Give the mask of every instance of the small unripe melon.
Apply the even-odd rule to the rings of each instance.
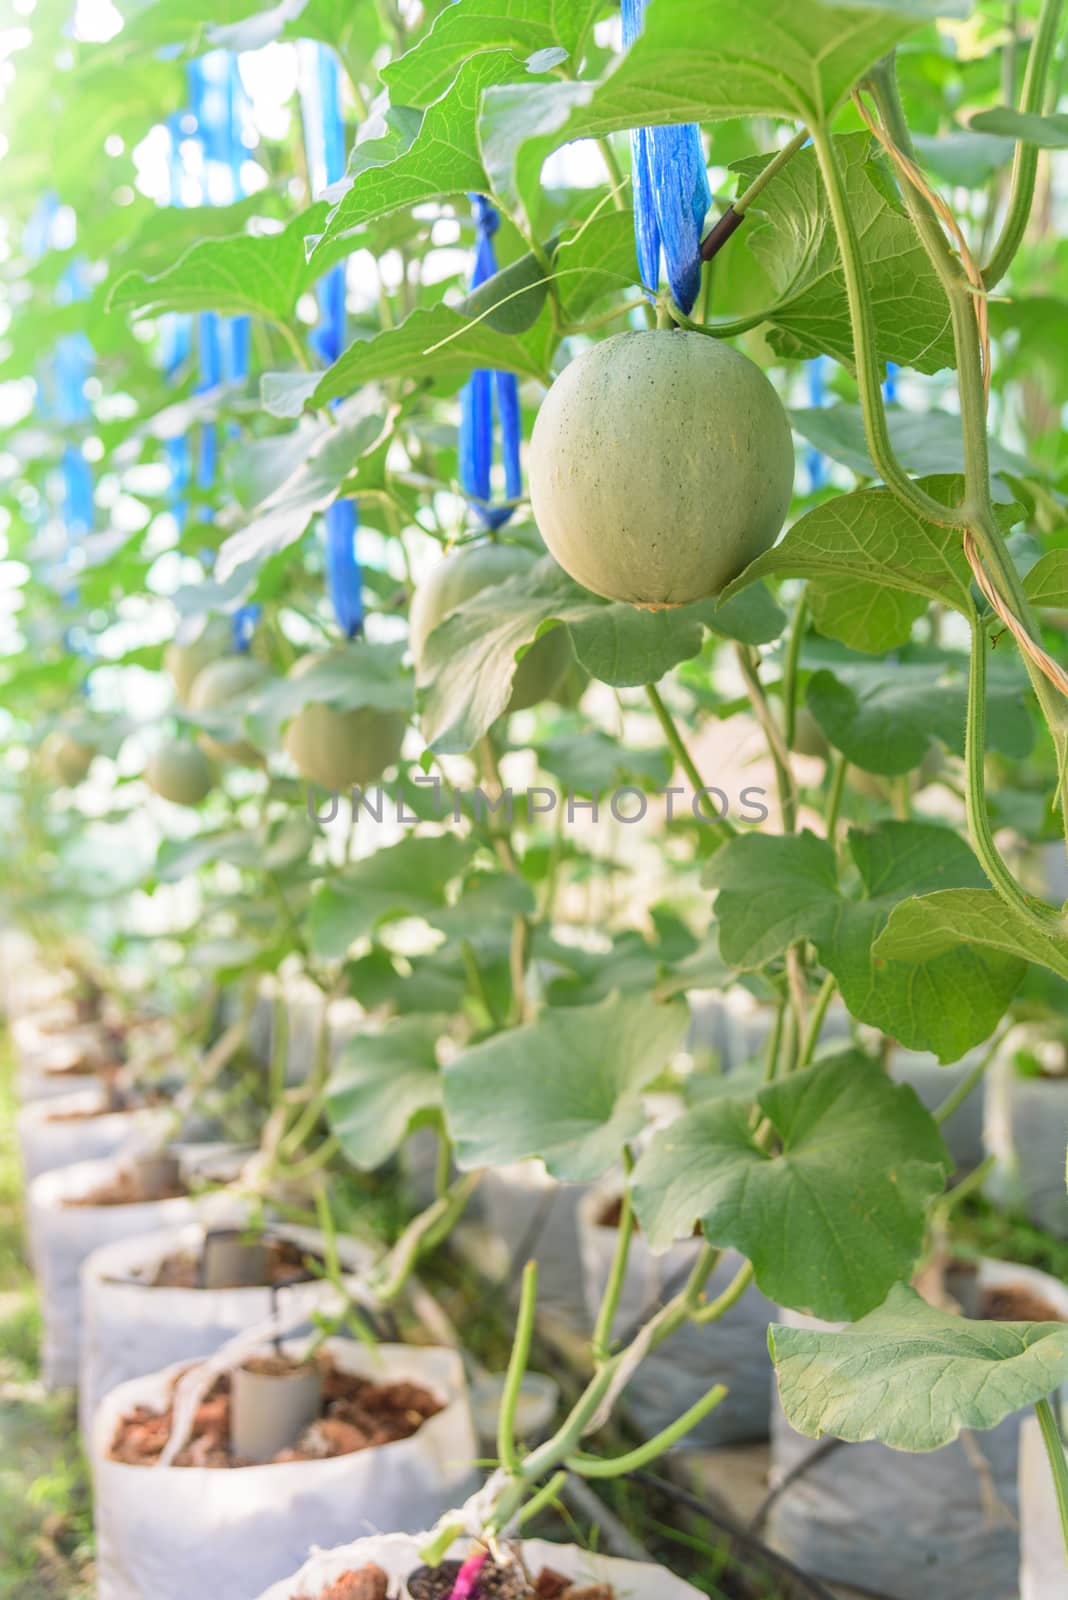
[[[40,756],[42,770],[54,782],[65,787],[74,787],[86,777],[96,752],[94,748],[83,743],[64,730],[59,729],[48,735],[41,745]]]
[[[651,330],[620,334],[598,344],[572,362],[552,386],[541,407],[533,431],[529,462],[529,488],[535,519],[550,553],[577,582],[602,597],[653,608],[683,605],[718,595],[748,564],[771,547],[785,520],[792,490],[794,458],[789,422],[775,390],[755,363],[720,341],[689,331]]]
[[[198,637],[183,643],[172,641],[166,648],[163,659],[164,669],[173,680],[178,704],[189,706],[193,685],[198,674],[213,662],[231,653],[233,648],[231,623],[226,618],[214,617],[208,620]]]
[[[169,740],[158,746],[151,754],[144,771],[144,781],[161,797],[175,804],[192,807],[198,805],[211,790],[214,780],[214,773],[208,758],[196,744],[186,740]]]
[[[262,686],[268,671],[260,662],[249,656],[235,655],[214,661],[202,669],[194,679],[188,708],[195,713],[239,717],[253,693]],[[199,735],[200,746],[209,756],[246,765],[259,764],[261,754],[247,739],[220,740],[205,732]]]
[[[432,569],[416,588],[409,615],[409,641],[418,679],[421,675],[426,644],[432,631],[451,614],[484,589],[529,572],[540,558],[523,545],[489,542],[460,548]],[[552,696],[562,683],[573,660],[569,637],[563,627],[554,628],[533,643],[517,664],[510,698],[504,714],[529,708]]]
[[[374,783],[400,756],[406,725],[404,716],[367,707],[342,710],[314,700],[305,704],[290,722],[284,737],[284,747],[303,777],[329,791],[341,792]],[[299,679],[323,657],[309,654],[296,663],[288,676]]]

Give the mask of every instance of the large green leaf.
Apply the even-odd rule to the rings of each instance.
[[[806,703],[830,743],[862,769],[891,777],[916,769],[935,738],[955,753],[963,756],[967,684],[965,663],[948,653],[898,659],[889,673],[884,662],[855,661],[814,672],[805,686]],[[1012,669],[990,674],[987,687],[988,747],[1017,758],[1028,755],[1033,743],[1033,726],[1028,715],[1022,678]]]
[[[978,132],[1034,144],[1041,148],[1056,149],[1068,148],[1068,115],[1061,113],[1040,114],[1022,112],[1010,107],[998,107],[972,114],[969,125]]]
[[[700,653],[707,628],[756,643],[778,635],[784,618],[764,591],[753,591],[749,605],[743,595],[719,608],[714,601],[654,613],[600,600],[573,582],[548,556],[529,572],[480,592],[432,632],[421,663],[422,725],[427,742],[441,752],[469,750],[506,707],[517,660],[522,651],[551,626],[567,623],[576,656],[588,672],[615,686],[634,686],[657,681],[678,662]]]
[[[468,1169],[537,1157],[560,1179],[579,1182],[596,1180],[619,1160],[622,1148],[645,1124],[640,1092],[666,1065],[685,1040],[689,1014],[684,1002],[657,1003],[647,995],[614,995],[595,1005],[542,1011],[536,1021],[490,1039],[461,1053],[445,1068],[445,1111],[459,1166]]]
[[[886,821],[868,830],[850,829],[847,843],[861,884],[861,895],[841,891],[834,848],[807,831],[793,837],[751,833],[728,840],[706,867],[703,881],[719,890],[716,905],[721,955],[730,965],[752,970],[779,956],[800,937],[812,940],[824,965],[835,974],[849,1011],[912,1048],[934,1050],[943,1060],[955,1060],[991,1033],[1023,975],[1020,960],[948,941],[935,950],[892,953],[876,942],[899,902],[945,889],[982,891],[983,874],[966,843],[955,832],[932,823]]]
[[[434,307],[417,310],[397,327],[354,342],[322,376],[296,374],[296,385],[272,382],[277,375],[267,374],[263,381],[264,403],[275,415],[295,416],[308,404],[321,407],[373,381],[408,378],[425,380],[444,375],[463,381],[476,366],[502,369],[549,382],[549,361],[557,340],[547,315],[541,315],[529,331],[518,337],[497,332],[485,321],[476,322],[442,303]]]
[[[342,711],[365,707],[407,715],[413,710],[413,687],[410,673],[404,670],[402,663],[405,647],[401,642],[370,642],[361,639],[336,646],[325,653],[300,675],[272,678],[251,703],[252,714],[263,718],[274,727],[280,725],[294,716],[305,704],[316,703],[328,705]]]
[[[790,359],[826,353],[850,366],[854,361],[849,316],[836,233],[814,150],[809,148],[796,155],[759,196],[740,239],[756,258],[776,297],[769,340],[776,352]],[[838,136],[838,158],[859,238],[874,316],[880,357],[929,373],[956,364],[945,292],[893,185],[893,178],[877,143],[865,132]],[[745,183],[755,178],[771,158],[756,155],[734,165]],[[747,311],[746,303],[731,310]]]
[[[287,325],[293,320],[297,300],[318,274],[318,266],[312,271],[306,262],[305,238],[319,229],[326,214],[325,204],[319,203],[302,213],[280,231],[254,236],[244,234],[229,238],[208,238],[195,243],[170,267],[152,278],[135,271],[123,276],[115,286],[108,300],[109,311],[158,315],[167,311],[184,312],[212,311],[229,315],[249,314]]]
[[[582,45],[602,7],[601,0],[461,0],[442,9],[431,29],[403,56],[385,66],[381,75],[395,103],[418,107],[427,106],[445,92],[456,77],[461,63],[478,55],[505,51],[522,59],[540,50],[557,49],[577,67]]]
[[[759,1288],[779,1303],[826,1318],[857,1318],[882,1301],[891,1285],[909,1273],[922,1247],[927,1205],[942,1190],[950,1159],[933,1120],[910,1087],[893,1084],[879,1066],[858,1052],[848,1051],[758,1091],[755,1101],[775,1132],[780,1149],[769,1151],[757,1136],[745,1097],[706,1101],[654,1135],[635,1170],[635,1207],[647,1240],[653,1250],[665,1250],[700,1221],[710,1244],[736,1247],[752,1261]]]
[[[347,1043],[327,1083],[326,1111],[329,1123],[348,1160],[362,1170],[374,1170],[396,1152],[418,1116],[441,1105],[441,1076],[436,1057],[436,1042],[448,1025],[447,1017],[421,1016],[395,1018],[378,1033],[361,1033]]]
[[[909,472],[921,476],[964,472],[963,447],[959,418],[937,409],[909,412],[892,405],[887,412],[888,429],[895,453]],[[859,406],[840,402],[826,408],[791,410],[791,425],[822,452],[864,478],[879,478],[867,450],[862,415]],[[994,471],[1026,475],[1031,470],[1025,458],[993,439],[989,441],[990,464]]]
[[[1022,918],[992,889],[948,889],[908,899],[895,909],[873,947],[876,959],[919,967],[946,959],[954,950],[969,950],[978,959],[1014,958],[1022,975],[1024,962],[1035,962],[1068,979],[1068,935],[1054,931],[1046,934]]]
[[[224,542],[218,555],[213,576],[222,585],[240,572],[247,572],[292,545],[304,532],[315,515],[323,511],[336,498],[341,484],[358,474],[360,458],[368,454],[380,440],[385,424],[381,396],[370,386],[347,409],[338,425],[319,434],[296,469],[262,502],[253,518]]]
[[[967,0],[924,0],[849,7],[809,0],[801,7],[788,0],[735,0],[731,6],[709,6],[706,0],[651,0],[642,33],[616,67],[599,82],[497,87],[486,94],[480,132],[486,167],[496,194],[507,200],[519,200],[534,214],[541,166],[552,150],[575,139],[602,136],[636,126],[691,121],[705,123],[745,114],[771,114],[810,124],[825,120],[863,72],[916,27],[938,15],[967,13]]]
[[[509,82],[526,74],[522,60],[509,52],[495,51],[473,55],[462,62],[451,86],[427,108],[420,127],[409,145],[390,161],[358,171],[329,217],[312,257],[333,240],[394,211],[450,195],[486,191],[489,187],[477,141],[477,121],[482,95],[489,87]]]
[[[783,1406],[790,1424],[806,1437],[833,1436],[853,1443],[875,1439],[895,1449],[914,1452],[933,1451],[951,1442],[965,1429],[985,1430],[1059,1389],[1068,1378],[1068,1326],[1060,1322],[1010,1322],[967,1320],[928,1305],[913,1289],[899,1283],[880,1306],[853,1326],[837,1331],[772,1326],[768,1337]]]
[[[308,919],[309,938],[314,953],[324,959],[341,959],[357,940],[368,937],[383,922],[404,916],[424,916],[445,905],[447,887],[462,873],[475,849],[471,841],[453,833],[431,837],[411,836],[360,861],[323,883],[313,897]]]

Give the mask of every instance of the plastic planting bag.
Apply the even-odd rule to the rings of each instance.
[[[1006,1600],[1016,1596],[1019,1549],[1017,1475],[1022,1413],[1007,1418],[990,1431],[963,1433],[957,1441],[934,1452],[914,1454],[892,1450],[878,1443],[845,1444],[805,1439],[791,1428],[776,1400],[772,1418],[772,1485],[803,1468],[772,1505],[767,1522],[767,1541],[804,1570],[828,1580],[850,1584],[896,1600]],[[984,1260],[979,1264],[979,1292],[1015,1288],[1043,1300],[1063,1318],[1068,1318],[1068,1288],[1044,1273],[1014,1264]],[[775,1319],[790,1326],[828,1326],[783,1310]],[[1043,1591],[1040,1600],[1054,1600],[1057,1590]],[[1030,1320],[1024,1308],[1018,1320]]]
[[[522,1542],[521,1551],[525,1566],[534,1579],[544,1567],[587,1585],[611,1585],[616,1600],[701,1600],[699,1591],[661,1566],[609,1557],[568,1545],[533,1539]],[[293,1575],[273,1585],[254,1600],[318,1600],[323,1590],[344,1572],[375,1563],[397,1584],[423,1565],[420,1554],[428,1535],[410,1537],[399,1535],[363,1538],[334,1550],[316,1550]],[[471,1549],[470,1541],[460,1540],[450,1550],[449,1557],[465,1556]]]
[[[540,1161],[530,1160],[488,1170],[478,1186],[485,1225],[501,1239],[511,1260],[516,1281],[527,1260],[536,1255],[539,1264],[538,1303],[541,1310],[551,1310],[571,1320],[581,1321],[585,1316],[577,1218],[578,1208],[588,1186],[560,1183],[549,1175]]]
[[[393,1345],[368,1346],[345,1340],[328,1340],[324,1347],[342,1369],[379,1381],[410,1380],[434,1392],[446,1405],[407,1439],[333,1458],[225,1469],[127,1465],[111,1460],[108,1453],[120,1419],[140,1405],[164,1411],[183,1364],[119,1386],[100,1405],[92,1429],[91,1456],[95,1494],[98,1600],[249,1600],[296,1568],[314,1545],[331,1545],[357,1531],[396,1529],[412,1531],[431,1524],[464,1499],[473,1487],[476,1446],[460,1355],[448,1349]],[[220,1351],[208,1370],[225,1370],[225,1353]],[[235,1346],[233,1365],[251,1353]],[[286,1354],[299,1354],[305,1346],[286,1343]]]
[[[1021,1430],[1018,1486],[1020,1509],[1020,1541],[1019,1600],[1051,1600],[1068,1594],[1068,1568],[1053,1479],[1037,1418],[1029,1416],[1024,1419]]]
[[[122,1167],[117,1159],[82,1162],[38,1176],[28,1188],[28,1217],[31,1255],[38,1275],[43,1321],[42,1378],[47,1389],[73,1386],[78,1382],[81,1320],[79,1275],[83,1261],[100,1245],[192,1222],[200,1211],[220,1202],[215,1196],[185,1196],[120,1204],[86,1204],[83,1198],[116,1179]]]
[[[1006,1203],[1022,1210],[1032,1221],[1063,1238],[1068,1236],[1068,1196],[1065,1189],[1065,1147],[1068,1140],[1068,1077],[1025,1077],[1017,1071],[1010,1048],[1005,1048],[990,1074],[986,1105],[986,1146],[997,1159],[997,1168],[990,1185]],[[1016,1044],[1026,1042],[1017,1035]]]
[[[186,1253],[200,1263],[207,1227],[199,1222],[143,1237],[124,1239],[93,1251],[81,1268],[82,1345],[79,1402],[83,1431],[87,1434],[98,1403],[115,1386],[179,1362],[209,1356],[236,1334],[264,1323],[276,1310],[287,1319],[303,1309],[308,1315],[322,1305],[332,1286],[319,1278],[270,1289],[264,1285],[220,1288],[154,1287],[153,1282],[163,1262]],[[266,1238],[290,1242],[313,1256],[323,1255],[323,1235],[313,1230],[282,1224],[267,1227]],[[338,1239],[336,1249],[345,1272],[358,1273],[370,1264],[370,1252],[354,1240]],[[248,1219],[236,1206],[225,1218],[213,1216],[213,1227],[240,1226]]]
[[[682,1451],[768,1437],[772,1389],[772,1369],[767,1347],[767,1327],[775,1317],[775,1307],[752,1286],[720,1321],[707,1327],[684,1327],[640,1363],[621,1399],[641,1432],[648,1437],[671,1423],[719,1382],[728,1387],[727,1397],[679,1444]],[[632,1238],[620,1307],[613,1328],[614,1339],[630,1338],[658,1306],[685,1286],[700,1247],[699,1240],[680,1242],[662,1256],[653,1255],[638,1232]],[[618,1229],[599,1220],[619,1191],[607,1187],[587,1194],[579,1206],[579,1233],[587,1308],[592,1327],[606,1286],[618,1237]],[[737,1252],[726,1250],[708,1283],[707,1296],[712,1299],[730,1284],[743,1262]]]
[[[39,1175],[80,1161],[104,1159],[116,1153],[130,1139],[152,1142],[165,1134],[171,1115],[165,1108],[141,1108],[125,1111],[107,1111],[107,1099],[101,1084],[94,1082],[93,1086],[73,1093],[37,1101],[24,1106],[17,1115],[16,1126],[25,1184]]]

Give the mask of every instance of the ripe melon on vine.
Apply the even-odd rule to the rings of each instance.
[[[248,655],[235,655],[211,662],[197,674],[190,693],[189,708],[194,713],[230,717],[236,721],[240,716],[252,694],[262,686],[268,674],[266,667]],[[204,731],[199,736],[200,745],[209,756],[245,765],[259,764],[261,753],[246,739],[219,739]]]
[[[144,780],[155,793],[175,804],[192,807],[198,805],[210,791],[214,782],[214,771],[206,755],[196,744],[187,740],[175,739],[160,744],[151,754],[144,770]]]
[[[535,519],[550,553],[579,584],[605,598],[650,608],[678,606],[717,596],[748,564],[772,546],[785,520],[792,490],[794,459],[789,422],[774,388],[753,361],[719,341],[687,330],[653,330],[620,334],[599,343],[572,362],[556,380],[541,406],[532,435],[528,483]]]
[[[74,787],[86,777],[96,753],[95,749],[79,740],[63,729],[57,729],[47,736],[40,748],[41,769],[50,780],[63,787]]]
[[[181,706],[190,706],[193,686],[197,677],[207,666],[232,652],[232,625],[226,618],[214,617],[208,620],[198,636],[186,642],[172,641],[166,648],[163,659],[164,668],[173,681],[177,700]]]
[[[436,627],[482,590],[531,571],[539,556],[523,545],[487,542],[458,549],[441,562],[416,586],[409,617],[409,641],[418,679],[422,677],[427,640]],[[504,714],[526,709],[552,696],[561,685],[574,659],[566,630],[560,626],[549,631],[531,645],[516,666],[511,695]]]
[[[370,785],[399,759],[407,720],[400,713],[384,712],[369,706],[343,710],[319,701],[307,701],[289,724],[284,737],[285,749],[303,777],[329,791],[341,792]],[[300,659],[288,674],[291,679],[300,679],[324,658],[312,653]]]

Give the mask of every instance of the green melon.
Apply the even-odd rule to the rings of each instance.
[[[228,619],[215,617],[208,619],[200,634],[187,642],[172,641],[166,648],[163,659],[164,669],[173,680],[177,700],[180,705],[189,706],[194,682],[199,673],[210,664],[232,653],[232,625]]]
[[[684,330],[627,332],[601,342],[572,362],[554,383],[540,409],[533,432],[529,462],[529,488],[535,519],[550,553],[577,582],[602,597],[653,608],[683,605],[718,595],[733,578],[774,543],[786,517],[792,489],[794,457],[789,423],[775,390],[755,363],[720,341]]]
[[[78,740],[63,729],[52,731],[43,742],[40,749],[40,758],[42,770],[49,779],[60,786],[74,787],[86,777],[96,753],[94,748]]]
[[[198,805],[210,791],[214,782],[214,771],[207,757],[197,745],[187,740],[169,740],[158,746],[151,754],[144,770],[144,780],[155,793],[175,804],[192,807]]]
[[[233,655],[210,663],[197,674],[191,690],[189,710],[197,714],[213,714],[238,720],[254,692],[262,686],[268,674],[264,665],[248,655]],[[221,740],[205,732],[199,735],[200,745],[207,754],[219,760],[227,760],[245,765],[258,765],[261,760],[261,753],[246,739]]]
[[[488,542],[459,549],[434,568],[416,588],[409,615],[409,640],[417,676],[421,677],[426,644],[431,633],[443,620],[484,589],[530,571],[540,557],[521,545]],[[533,643],[518,663],[513,680],[511,696],[504,714],[526,709],[552,696],[562,683],[573,660],[569,637],[564,627],[556,627]]]
[[[804,704],[796,707],[794,733],[790,748],[798,754],[809,757],[817,757],[826,760],[831,757],[831,749],[822,729],[810,710]]]
[[[343,710],[318,702],[307,702],[287,726],[283,746],[303,777],[329,791],[342,792],[372,784],[399,758],[407,721],[400,713],[386,713],[370,707]],[[323,658],[313,654],[304,657],[291,669],[290,678],[300,678]]]

